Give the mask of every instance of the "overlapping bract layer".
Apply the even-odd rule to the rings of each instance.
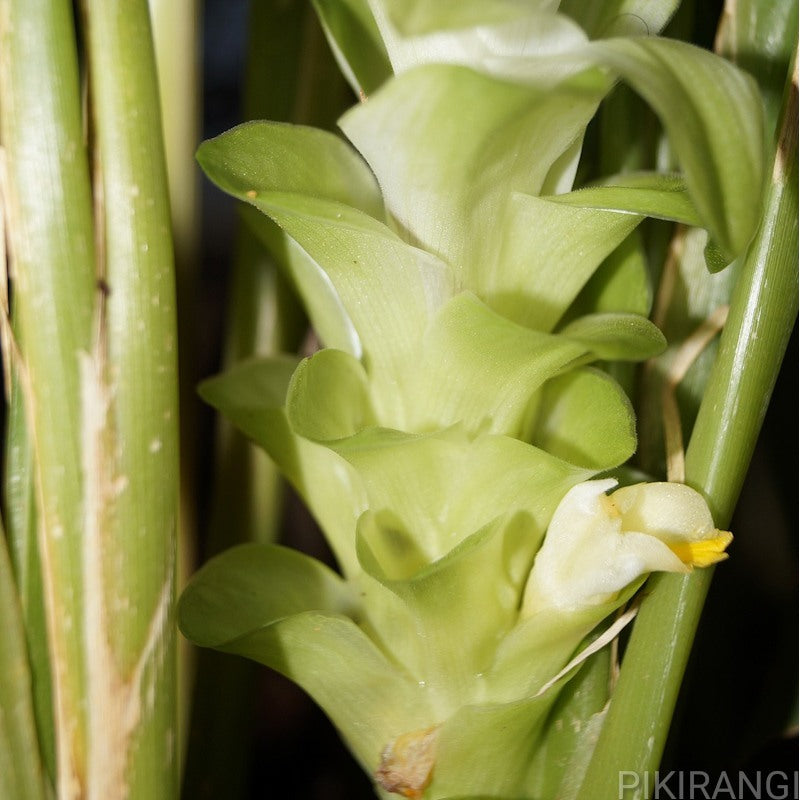
[[[635,590],[641,572],[629,571],[590,602],[541,604],[528,579],[550,519],[571,488],[625,461],[635,449],[634,416],[623,390],[591,361],[646,359],[663,347],[662,335],[646,318],[648,297],[597,307],[581,292],[597,268],[647,214],[705,226],[730,258],[745,246],[757,216],[751,202],[761,181],[760,133],[751,123],[756,96],[748,79],[696,48],[656,39],[589,40],[574,20],[596,31],[608,23],[576,2],[565,4],[573,19],[554,14],[554,5],[501,0],[455,4],[350,0],[340,5],[319,0],[318,7],[351,82],[371,96],[343,117],[341,127],[356,149],[329,133],[274,123],[249,123],[202,145],[198,159],[216,184],[258,209],[247,216],[293,281],[326,348],[302,362],[289,357],[254,360],[204,384],[202,394],[266,449],[303,497],[331,543],[343,578],[313,560],[279,547],[247,546],[220,556],[198,573],[181,602],[184,633],[201,644],[247,655],[287,673],[322,704],[368,771],[380,770],[385,791],[427,792],[425,797],[524,796],[543,781],[535,754],[543,727],[565,677],[541,691],[566,663],[584,637]],[[570,192],[585,128],[615,76],[628,80],[662,114],[685,176],[620,176],[592,189]],[[415,742],[416,733],[435,752],[433,773],[402,786],[404,765],[392,763],[392,741]],[[692,516],[685,535],[695,536],[702,524]],[[373,94],[383,77],[390,64],[397,74]],[[655,25],[668,4],[651,4]],[[679,113],[684,130],[668,121]]]

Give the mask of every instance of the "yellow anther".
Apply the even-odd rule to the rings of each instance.
[[[724,560],[729,556],[725,551],[733,538],[732,534],[727,531],[718,531],[718,535],[712,538],[687,542],[677,542],[669,545],[670,549],[678,556],[684,564],[695,567],[706,567]]]

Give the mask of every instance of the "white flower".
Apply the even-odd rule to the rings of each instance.
[[[564,497],[553,515],[545,540],[536,557],[525,591],[521,615],[528,616],[545,608],[576,610],[604,603],[639,577],[652,571],[689,572],[696,566],[707,566],[726,558],[725,549],[733,538],[730,533],[716,529],[706,502],[701,495],[686,485],[674,483],[643,483],[622,488],[609,496],[604,493],[618,484],[613,478],[585,482],[573,487]]]

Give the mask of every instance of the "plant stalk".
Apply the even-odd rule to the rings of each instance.
[[[18,800],[45,800],[47,794],[45,773],[40,757],[32,698],[31,676],[26,645],[22,611],[16,591],[4,532],[0,531],[0,613],[4,622],[4,633],[0,641],[0,669],[4,677],[0,687],[0,797]]]
[[[730,313],[686,456],[686,482],[705,494],[718,527],[728,526],[740,491],[798,309],[797,87],[796,70],[790,79],[783,108],[778,145],[761,225],[747,254],[740,279],[732,299]],[[578,799],[619,796],[619,772],[652,773],[659,764],[686,663],[713,572],[706,568],[688,576],[660,575],[651,578],[625,657],[619,682]],[[625,795],[626,799],[642,796],[640,788]]]
[[[0,7],[0,130],[6,163],[4,194],[14,317],[19,335],[17,372],[35,459],[38,554],[40,560],[47,630],[27,630],[29,640],[47,641],[54,686],[53,706],[59,798],[78,798],[85,792],[87,743],[82,562],[83,530],[83,478],[81,472],[80,354],[89,352],[95,284],[90,184],[82,121],[72,4],[66,0],[1,0]]]
[[[171,798],[177,793],[176,644],[173,617],[175,591],[178,482],[177,334],[171,225],[156,69],[147,0],[84,0],[92,117],[96,140],[98,226],[104,257],[98,266],[103,288],[92,355],[84,367],[85,470],[87,475],[85,579],[90,590],[87,606],[87,669],[92,695],[90,705],[89,798]]]

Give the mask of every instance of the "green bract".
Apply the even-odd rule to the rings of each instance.
[[[534,560],[555,510],[572,487],[625,462],[636,448],[633,414],[624,390],[591,362],[643,360],[661,352],[664,337],[648,319],[649,291],[640,270],[621,259],[628,290],[613,289],[614,271],[587,286],[608,255],[624,253],[630,235],[646,214],[704,227],[730,261],[752,237],[762,176],[758,95],[749,79],[703,50],[657,38],[588,39],[580,23],[594,35],[631,33],[617,19],[629,13],[655,29],[665,23],[673,3],[622,3],[611,18],[571,1],[562,17],[551,2],[473,2],[454,3],[316,2],[340,63],[356,89],[370,96],[342,118],[341,128],[354,147],[330,133],[277,123],[248,123],[202,145],[197,158],[217,185],[256,208],[247,216],[301,295],[325,349],[302,361],[289,356],[249,361],[203,385],[201,394],[267,450],[307,503],[333,548],[342,576],[303,555],[277,546],[245,545],[216,558],[196,575],[180,602],[181,627],[197,643],[248,656],[282,671],[303,686],[328,713],[366,770],[376,775],[380,793],[423,797],[553,797],[567,765],[543,757],[563,703],[553,706],[575,669],[559,674],[593,628],[629,598],[643,577],[636,569],[599,602],[520,610]],[[682,174],[610,176],[602,185],[571,191],[584,131],[617,77],[629,82],[660,114],[683,170]],[[645,514],[641,536],[657,535]],[[695,521],[686,523],[685,537],[699,536]],[[578,737],[572,744],[576,760],[584,753]]]

